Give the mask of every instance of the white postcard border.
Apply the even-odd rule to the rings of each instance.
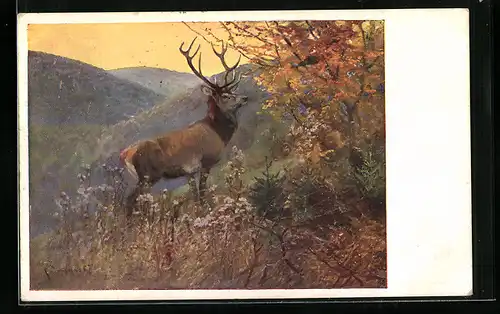
[[[394,10],[265,11],[149,13],[68,13],[20,14],[18,18],[18,89],[19,109],[18,114],[20,186],[20,229],[21,297],[23,301],[145,300],[246,299],[377,297],[440,296],[463,296],[472,294],[471,160],[470,151],[469,40],[468,9],[400,9]],[[388,289],[321,289],[287,290],[210,290],[54,291],[29,291],[29,225],[27,103],[27,24],[89,23],[124,23],[239,20],[295,20],[300,19],[334,20],[351,19],[385,19],[386,89],[387,221]]]

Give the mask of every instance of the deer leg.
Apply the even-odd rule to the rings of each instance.
[[[142,187],[140,195],[144,195],[151,192],[152,187],[160,180],[158,178],[154,178],[152,179],[148,179],[144,184]],[[149,206],[151,206],[151,204],[144,206],[144,204],[142,204],[141,209],[143,214],[145,214],[148,218],[149,216]]]
[[[190,175],[188,180],[192,195],[193,195],[193,199],[196,201],[200,201],[199,181],[199,176],[199,172],[197,172]]]
[[[207,181],[209,174],[209,170],[204,168],[200,170],[200,181],[199,186],[200,192],[199,190],[200,199],[201,201],[205,201],[205,193],[207,189]]]
[[[139,182],[132,192],[129,194],[126,200],[126,213],[127,217],[131,217],[133,213],[134,208],[136,205],[137,201],[137,197],[143,193],[144,188],[144,184],[143,182]]]

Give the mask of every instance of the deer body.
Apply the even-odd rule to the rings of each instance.
[[[137,143],[122,151],[122,161],[126,166],[130,173],[137,179],[145,180],[145,176],[149,176],[149,181],[156,182],[161,179],[171,179],[191,175],[203,169],[211,169],[220,159],[220,157],[228,142],[236,129],[236,124],[234,127],[218,128],[215,122],[208,118],[204,118],[184,129],[176,130],[152,140],[148,140]]]
[[[194,42],[194,39],[187,51],[183,51],[181,46],[180,51],[185,55],[189,65],[195,74],[203,80],[206,84],[201,87],[207,98],[208,111],[206,117],[182,129],[172,131],[156,138],[142,141],[128,147],[121,152],[120,158],[125,167],[138,181],[137,186],[127,199],[127,214],[131,214],[137,197],[145,191],[145,189],[152,186],[162,179],[173,179],[181,177],[188,177],[196,200],[202,199],[206,188],[206,181],[211,168],[218,163],[225,148],[237,129],[238,125],[236,115],[241,106],[246,104],[247,96],[234,94],[234,90],[238,83],[233,75],[233,80],[227,83],[227,75],[235,69],[239,61],[232,67],[228,67],[223,58],[225,51],[224,46],[220,54],[214,51],[220,58],[226,70],[225,84],[221,86],[211,82],[201,74],[201,70],[196,70],[192,64],[192,60],[198,51],[198,49],[191,58],[189,52]]]

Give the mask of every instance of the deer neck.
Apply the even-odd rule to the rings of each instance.
[[[232,137],[238,126],[236,122],[225,114],[217,105],[216,101],[213,97],[209,97],[208,104],[209,109],[207,117],[208,122],[211,127],[219,136],[223,141],[226,145],[230,141]]]

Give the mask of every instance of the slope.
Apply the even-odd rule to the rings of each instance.
[[[104,70],[82,62],[42,52],[28,51],[28,91],[30,123],[54,124],[55,125],[84,123],[88,124],[111,125],[139,112],[150,108],[159,101],[163,100],[164,96],[133,82],[115,77]]]
[[[136,83],[157,93],[157,94],[174,96],[181,91],[186,88],[192,87],[198,84],[199,79],[195,75],[188,73],[182,73],[166,69],[143,67],[132,67],[130,68],[125,68],[110,70],[108,72],[121,79]]]

